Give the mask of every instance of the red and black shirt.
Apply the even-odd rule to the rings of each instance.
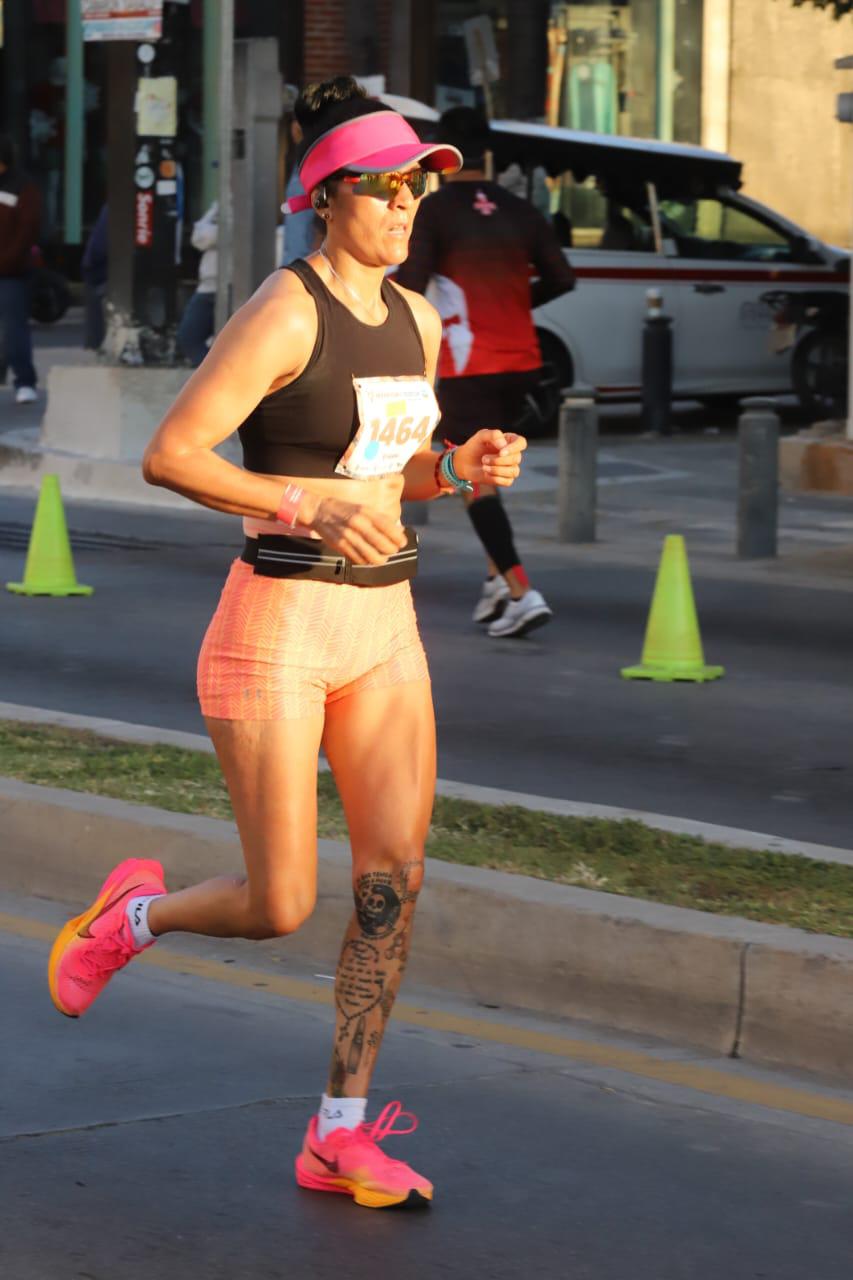
[[[541,354],[531,314],[532,307],[574,288],[574,274],[549,223],[532,205],[491,181],[465,180],[448,183],[437,192],[425,198],[415,220],[408,258],[395,277],[401,285],[426,294],[442,315],[443,337],[438,373],[440,379],[529,371],[541,366]],[[533,293],[530,274],[540,277]]]

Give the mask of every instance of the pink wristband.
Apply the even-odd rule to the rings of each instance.
[[[276,520],[288,526],[292,529],[297,525],[299,504],[304,495],[304,488],[294,484],[289,484],[285,487],[276,515]]]

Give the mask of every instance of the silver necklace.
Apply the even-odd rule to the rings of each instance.
[[[324,258],[333,277],[362,308],[374,317],[378,318],[375,306],[371,307],[360,296],[339,274],[335,269],[325,250],[325,248],[321,246],[318,253]],[[381,304],[381,295],[379,301]]]

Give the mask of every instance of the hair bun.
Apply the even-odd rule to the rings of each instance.
[[[366,89],[351,76],[342,75],[325,81],[307,86],[298,97],[294,105],[294,113],[297,121],[303,129],[310,128],[313,132],[322,122],[322,117],[336,104],[369,97]]]

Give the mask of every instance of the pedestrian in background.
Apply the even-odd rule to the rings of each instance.
[[[102,345],[105,335],[104,301],[108,276],[108,211],[104,203],[89,235],[81,262],[81,273],[84,285],[84,349],[97,351]]]
[[[323,225],[313,209],[307,209],[292,213],[287,210],[287,201],[295,197],[306,195],[299,177],[298,164],[294,164],[285,190],[286,200],[284,207],[284,247],[280,266],[287,266],[298,259],[307,257],[317,249],[323,237]],[[294,116],[289,123],[289,133],[292,149],[298,156],[303,137],[302,128]]]
[[[444,113],[437,127],[438,135],[463,153],[465,167],[458,173],[447,176],[441,189],[425,198],[412,233],[409,256],[395,276],[400,285],[428,295],[444,322],[437,394],[442,413],[441,434],[452,444],[462,444],[479,429],[497,429],[524,434],[524,416],[534,410],[542,376],[542,356],[532,317],[532,309],[574,288],[575,277],[549,221],[532,205],[486,177],[486,155],[490,148],[490,131],[486,117],[471,107],[455,107]],[[494,485],[478,485],[475,492],[464,496],[467,512],[487,555],[487,577],[472,620],[487,625],[491,637],[520,636],[550,620],[552,613],[541,593],[532,588],[517,551],[509,518]],[[531,288],[531,273],[538,279]]]
[[[187,303],[177,333],[177,343],[181,351],[194,366],[200,365],[207,354],[209,339],[213,336],[215,325],[214,316],[218,269],[218,202],[214,202],[201,218],[194,223],[191,239],[191,245],[201,253],[197,288]]]
[[[30,324],[30,312],[33,262],[32,251],[38,239],[41,211],[41,201],[38,187],[16,166],[14,146],[9,136],[0,135],[0,345],[5,363],[12,368],[17,404],[36,402],[37,374],[33,363]]]

